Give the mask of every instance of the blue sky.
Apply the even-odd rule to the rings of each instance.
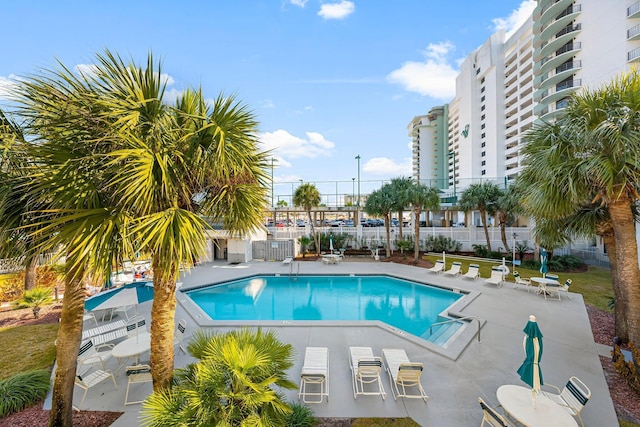
[[[453,99],[458,64],[499,28],[512,29],[535,7],[535,0],[447,1],[419,0],[341,0],[129,1],[57,1],[2,2],[0,36],[4,42],[0,71],[0,99],[14,79],[54,65],[56,57],[70,68],[91,65],[96,54],[107,48],[143,64],[150,49],[161,60],[168,79],[170,97],[190,86],[201,86],[207,96],[213,98],[221,92],[235,94],[255,112],[260,122],[260,137],[266,149],[274,149],[276,193],[291,193],[292,182],[317,182],[323,192],[333,192],[338,180],[338,193],[351,193],[357,172],[356,155],[360,155],[360,176],[364,190],[368,181],[377,188],[381,179],[411,175],[411,152],[406,127],[412,118]]]

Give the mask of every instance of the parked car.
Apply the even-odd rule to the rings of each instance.
[[[336,220],[331,223],[332,228],[333,227],[338,227],[346,225],[344,224],[346,223],[342,220]]]

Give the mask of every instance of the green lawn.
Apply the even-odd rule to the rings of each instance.
[[[44,325],[31,325],[0,329],[0,348],[4,349],[0,353],[0,380],[7,378],[17,373],[34,369],[50,369],[53,365],[55,357],[55,341],[59,324],[46,324]]]
[[[582,294],[585,302],[590,305],[599,309],[611,312],[607,305],[613,296],[611,277],[611,272],[607,269],[590,266],[588,271],[581,273],[566,273],[562,272],[558,273],[560,283],[564,283],[565,279],[572,279],[572,284],[569,291]],[[491,277],[491,267],[498,265],[495,263],[471,260],[466,257],[460,258],[453,255],[446,255],[446,269],[450,268],[453,261],[461,261],[463,265],[462,271],[465,272],[470,263],[475,263],[480,265],[480,275],[485,278]],[[516,266],[517,270],[522,278],[539,277],[542,275],[536,270],[532,270]],[[425,258],[432,262],[442,258],[440,256],[425,256]],[[506,280],[511,282],[515,282],[511,271]],[[512,266],[508,266],[512,271]]]

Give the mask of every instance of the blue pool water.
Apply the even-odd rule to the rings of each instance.
[[[223,320],[379,320],[417,336],[423,336],[431,324],[439,321],[438,315],[463,295],[446,290],[400,279],[384,276],[300,276],[296,279],[291,279],[287,276],[257,276],[188,292],[189,297],[212,319]]]

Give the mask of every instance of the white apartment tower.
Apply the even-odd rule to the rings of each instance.
[[[431,187],[442,189],[448,188],[447,171],[447,164],[444,160],[447,147],[447,124],[448,108],[446,105],[432,108],[427,115],[415,116],[407,128],[408,134],[412,138],[413,164],[413,178],[417,181]]]

